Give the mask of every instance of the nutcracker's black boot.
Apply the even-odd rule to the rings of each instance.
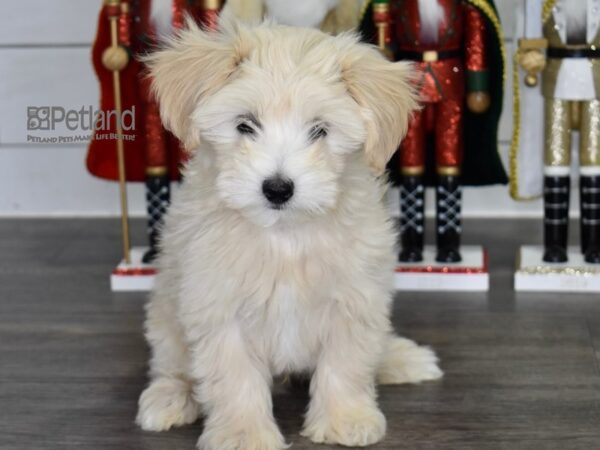
[[[408,175],[403,177],[402,183],[400,187],[401,231],[400,235],[401,239],[401,250],[399,256],[400,262],[419,262],[423,260],[424,230],[424,196],[425,190],[422,176],[412,176]]]
[[[437,240],[437,250],[436,261],[443,263],[451,263],[460,262],[462,259],[460,252],[461,222],[461,213],[462,193],[460,184],[457,176],[441,175],[438,179],[438,184],[436,188],[436,218]]]
[[[149,263],[153,262],[157,255],[159,237],[164,217],[170,202],[170,183],[168,174],[156,176],[147,176],[146,181],[146,197],[148,221],[149,249],[143,257],[143,263]]]
[[[600,264],[600,176],[582,176],[580,180],[581,218],[581,240],[584,257],[587,263]]]
[[[545,176],[544,181],[544,250],[543,261],[551,263],[561,263],[568,261],[567,250],[567,244],[569,213],[570,179],[568,176]]]

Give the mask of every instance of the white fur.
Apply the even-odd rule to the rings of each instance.
[[[417,382],[442,376],[432,350],[394,336],[389,317],[393,285],[395,228],[383,204],[384,184],[376,175],[396,148],[415,103],[407,82],[411,66],[389,63],[373,49],[359,44],[353,35],[330,37],[320,32],[269,25],[251,28],[225,23],[223,32],[211,36],[192,27],[168,48],[149,59],[164,120],[181,140],[192,144],[196,151],[184,171],[184,181],[166,219],[156,287],[147,308],[146,335],[152,349],[149,386],[141,396],[137,421],[145,430],[162,430],[194,421],[201,412],[205,415],[204,430],[197,445],[204,450],[281,450],[286,444],[273,418],[270,386],[274,376],[295,372],[312,373],[309,404],[303,434],[314,441],[361,447],[381,440],[387,427],[376,401],[375,377],[378,373],[382,382]],[[295,194],[282,210],[273,210],[261,192],[262,182],[277,173],[295,181]],[[252,113],[261,124],[254,137],[238,133],[239,115]],[[314,122],[327,124],[328,135],[312,142],[307,133]]]
[[[438,42],[439,32],[440,25],[443,23],[444,17],[444,12],[443,7],[439,4],[438,0],[418,0],[419,10],[419,15],[421,27],[421,38],[424,43],[428,43],[430,44]]]

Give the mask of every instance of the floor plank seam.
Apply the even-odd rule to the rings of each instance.
[[[586,325],[588,332],[591,346],[595,363],[596,371],[599,377],[600,377],[600,359],[599,361],[600,353],[598,348],[596,345],[593,332],[590,323],[590,321],[586,319]]]

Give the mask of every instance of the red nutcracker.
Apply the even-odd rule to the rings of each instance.
[[[402,217],[401,222],[401,251],[398,259],[405,262],[422,261],[424,227],[424,193],[427,182],[436,186],[437,262],[460,262],[461,212],[461,185],[466,184],[476,185],[506,183],[507,179],[498,154],[496,141],[498,121],[502,106],[504,56],[500,23],[492,0],[374,0],[363,21],[363,32],[366,37],[376,41],[384,51],[394,59],[414,61],[418,74],[416,82],[423,108],[413,116],[408,133],[390,167],[394,179],[400,184]]]
[[[93,49],[93,62],[100,84],[100,116],[108,119],[96,122],[96,128],[87,156],[87,169],[94,175],[103,179],[136,182],[145,182],[146,190],[150,250],[144,257],[144,262],[150,262],[155,257],[161,222],[170,201],[170,182],[180,178],[179,167],[184,157],[180,142],[162,127],[158,106],[151,92],[151,80],[146,76],[144,64],[137,59],[158,45],[161,37],[171,34],[184,26],[186,13],[207,27],[215,28],[222,0],[105,0],[99,16],[97,34]],[[120,169],[117,148],[119,138],[122,143],[123,163]],[[113,112],[120,106],[122,121],[117,128]],[[111,31],[111,21],[117,21],[116,31]],[[122,136],[115,136],[121,127]]]

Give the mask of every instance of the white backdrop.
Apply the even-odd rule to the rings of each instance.
[[[79,144],[33,144],[27,142],[27,106],[55,105],[80,109],[82,105],[97,105],[98,88],[91,65],[90,48],[94,35],[101,0],[20,0],[3,3],[3,13],[0,17],[0,216],[105,216],[118,214],[118,194],[116,184],[96,179],[87,173],[84,165],[86,146]],[[466,189],[464,198],[466,216],[541,216],[540,202],[518,203],[511,201],[506,187]],[[507,81],[505,106],[500,135],[500,147],[506,164],[510,135],[512,102],[510,98],[512,88],[509,75]],[[521,0],[495,0],[500,9],[509,48],[514,25],[514,7]],[[143,190],[140,185],[129,185],[130,208],[132,215],[142,215],[144,210]]]

